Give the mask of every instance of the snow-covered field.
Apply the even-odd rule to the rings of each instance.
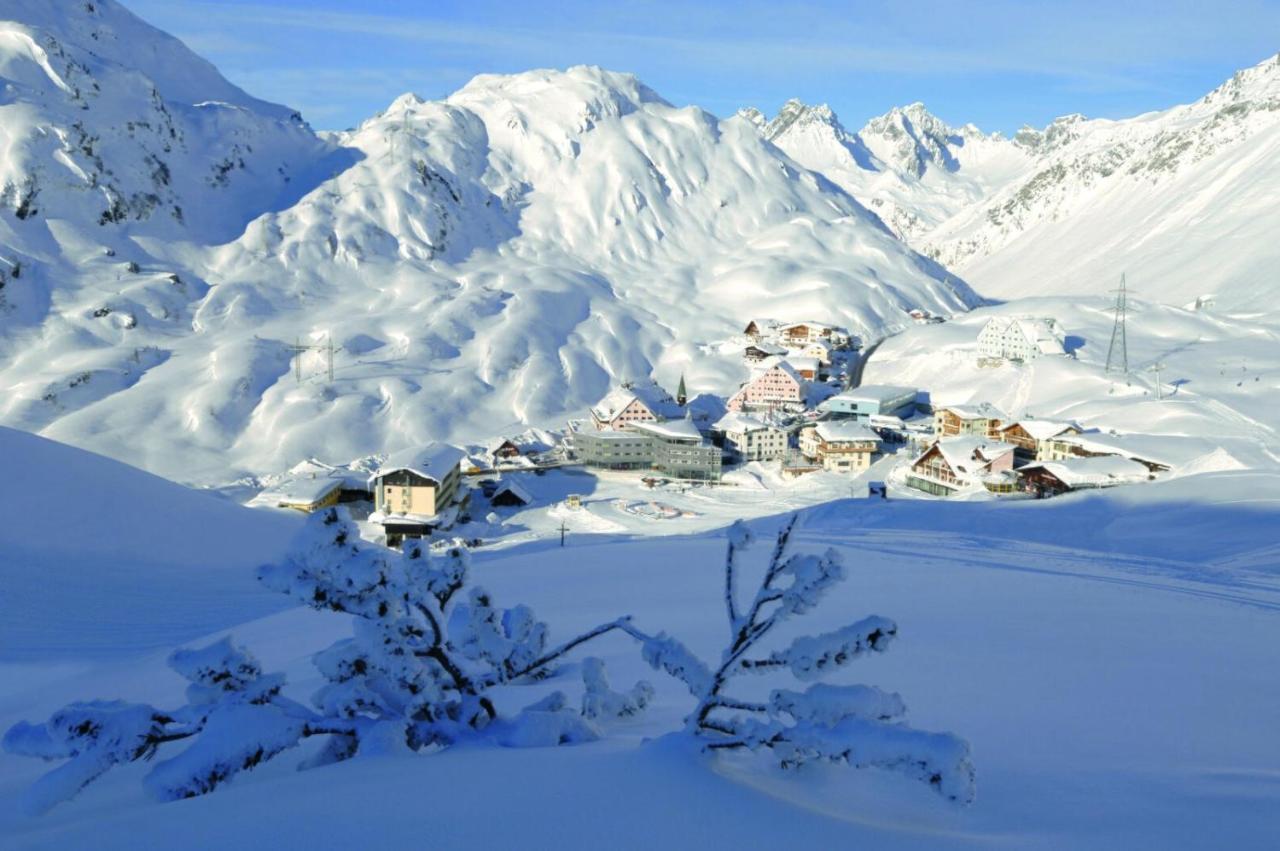
[[[1267,847],[1280,811],[1280,740],[1274,733],[1280,639],[1280,573],[1273,532],[1280,517],[1280,483],[1275,476],[1238,472],[1204,475],[1106,494],[1017,504],[841,500],[805,512],[797,541],[800,552],[836,547],[850,574],[805,626],[821,630],[873,612],[895,618],[901,632],[891,651],[856,663],[837,679],[870,682],[905,696],[913,726],[953,730],[970,741],[978,771],[978,800],[960,809],[895,773],[812,767],[784,773],[752,757],[707,757],[673,736],[691,705],[688,693],[643,665],[633,641],[611,636],[591,645],[620,685],[644,676],[658,689],[654,703],[639,717],[610,723],[605,740],[576,746],[525,750],[473,745],[428,755],[365,758],[297,774],[288,754],[203,798],[157,805],[137,783],[145,764],[119,769],[49,815],[32,817],[21,810],[22,790],[45,769],[36,760],[0,759],[0,832],[6,848],[395,845],[425,835],[438,847],[495,846],[762,847],[783,842],[825,847]],[[162,664],[169,646],[229,632],[290,681],[289,692],[303,701],[320,684],[309,656],[347,631],[348,616],[300,610],[255,587],[250,563],[280,557],[277,515],[226,507],[207,530],[254,547],[216,570],[189,565],[193,554],[165,539],[133,538],[127,560],[109,557],[87,538],[63,545],[57,586],[14,583],[32,564],[5,560],[5,625],[21,612],[22,630],[4,636],[0,726],[42,717],[68,700],[110,696],[168,704],[179,700],[182,681]],[[627,613],[647,630],[668,630],[707,656],[723,642],[722,532],[660,537],[570,535],[564,550],[552,538],[476,553],[474,577],[505,602],[525,601],[553,626],[553,640]],[[209,499],[72,450],[20,437],[50,475],[68,477],[96,468],[102,483],[133,482],[133,499],[151,499],[155,524],[175,523],[190,502]],[[506,709],[524,705],[551,688],[575,690],[576,660],[547,683],[509,688]],[[103,578],[150,594],[146,607],[102,595]],[[198,623],[175,624],[169,615],[190,608],[194,596],[216,602]],[[195,589],[166,581],[177,568],[198,578]],[[96,622],[93,607],[115,616],[115,623]],[[756,521],[766,534],[779,520]]]
[[[530,604],[559,641],[627,614],[637,630],[675,635],[706,660],[725,647],[725,529],[745,517],[762,536],[743,570],[759,575],[771,533],[799,511],[796,551],[840,555],[849,575],[803,622],[788,623],[766,639],[781,644],[877,613],[898,622],[891,651],[859,657],[829,678],[902,693],[913,728],[956,733],[971,744],[979,792],[971,807],[955,806],[902,774],[818,765],[785,772],[759,754],[703,753],[682,729],[696,692],[646,665],[633,634],[614,631],[575,651],[548,681],[492,688],[499,725],[556,688],[568,692],[574,723],[587,654],[603,658],[615,689],[650,680],[654,698],[640,715],[602,721],[599,741],[522,749],[495,733],[411,755],[386,734],[348,761],[296,772],[318,749],[313,738],[203,797],[157,804],[141,785],[154,760],[121,766],[44,816],[30,812],[27,789],[51,766],[0,753],[0,848],[480,847],[1273,848],[1280,824],[1280,320],[1273,277],[1280,57],[1247,70],[1196,103],[1119,122],[1070,116],[1011,138],[946,125],[914,103],[848,132],[828,109],[789,102],[771,122],[753,110],[726,119],[668,102],[632,75],[588,67],[481,76],[439,102],[405,94],[351,132],[317,134],[297,113],[242,92],[185,46],[110,1],[9,0],[0,11],[0,521],[0,733],[78,700],[118,699],[181,707],[184,681],[165,664],[171,650],[231,636],[288,679],[283,697],[305,705],[326,684],[312,657],[351,632],[351,615],[308,610],[255,580],[257,568],[285,560],[304,521],[297,513],[237,504],[308,458],[340,464],[438,439],[473,445],[532,426],[560,428],[621,380],[650,378],[724,398],[746,377],[741,332],[748,319],[834,321],[874,346],[862,382],[917,386],[932,405],[992,402],[1014,418],[1045,417],[1119,435],[1170,469],[1148,483],[1045,500],[937,499],[891,486],[888,500],[865,499],[869,481],[898,482],[907,449],[856,477],[820,472],[785,480],[773,464],[733,469],[721,485],[641,485],[638,473],[512,472],[533,502],[480,516],[448,533],[475,541],[470,577],[504,605]],[[1070,355],[990,367],[977,360],[977,332],[991,316],[1053,317]],[[1129,272],[1128,376],[1106,373],[1113,283]],[[744,700],[764,700],[771,685],[751,678]],[[912,307],[948,320],[915,326]],[[166,740],[159,763],[187,745]]]

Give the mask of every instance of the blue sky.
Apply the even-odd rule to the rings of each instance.
[[[1196,99],[1240,69],[1280,51],[1280,0],[1073,2],[914,0],[910,2],[685,2],[662,0],[622,3],[539,0],[363,0],[357,3],[328,0],[123,0],[135,13],[181,38],[253,95],[295,106],[321,130],[355,125],[407,90],[429,98],[443,97],[479,73],[591,64],[635,73],[670,102],[701,106],[721,116],[752,104],[771,114],[789,97],[830,104],[845,124],[855,129],[892,106],[919,100],[953,125],[972,121],[984,129],[1011,132],[1026,122],[1039,127],[1058,115],[1080,111],[1092,117],[1123,117]]]

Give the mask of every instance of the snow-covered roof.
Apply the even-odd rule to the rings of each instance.
[[[818,436],[827,443],[857,442],[869,441],[874,442],[880,442],[881,438],[873,431],[862,423],[850,420],[825,420],[820,422],[815,426]]]
[[[550,451],[557,445],[558,441],[555,434],[541,429],[531,428],[518,435],[502,438],[497,438],[489,442],[486,446],[487,451],[491,454],[508,442],[515,446],[521,452],[538,453]]]
[[[702,436],[694,423],[690,419],[682,418],[658,422],[634,422],[626,424],[629,428],[648,432],[669,438],[702,440]]]
[[[943,406],[938,410],[951,412],[962,420],[985,419],[1006,419],[1006,415],[992,404],[987,402],[983,402],[978,404],[950,405]]]
[[[818,358],[788,356],[783,362],[788,364],[797,372],[805,371],[816,372],[820,366]]]
[[[1014,452],[1016,447],[1011,444],[987,440],[981,437],[964,435],[945,438],[936,441],[930,448],[936,446],[949,466],[960,476],[975,476],[983,472],[990,463],[999,459],[1006,454]],[[929,450],[920,455],[921,459]]]
[[[771,357],[765,359],[758,364],[752,375],[753,381],[774,368],[779,369],[784,372],[792,378],[798,383],[803,384],[805,380],[796,370],[789,361],[776,357]]]
[[[494,492],[491,498],[495,498],[505,493],[509,493],[517,498],[526,505],[532,503],[533,498],[523,486],[513,479],[507,478],[502,481]]]
[[[288,471],[287,478],[297,479],[324,478],[339,480],[345,489],[364,490],[371,465],[367,459],[356,460],[347,465],[332,465],[313,458],[299,463]]]
[[[1205,442],[1176,436],[1131,434],[1115,435],[1103,432],[1087,432],[1082,434],[1062,437],[1064,443],[1078,446],[1086,451],[1103,454],[1112,454],[1150,462],[1168,467],[1172,467],[1192,461],[1204,454]]]
[[[794,328],[803,327],[820,330],[839,330],[836,326],[826,323],[814,321],[798,321],[784,324],[779,326],[778,330],[784,332]]]
[[[335,491],[344,487],[343,479],[317,475],[301,477],[289,477],[262,492],[252,502],[276,505],[312,505],[320,502]]]
[[[1004,426],[1000,431],[1006,431],[1016,426],[1020,426],[1028,435],[1037,440],[1046,440],[1077,428],[1073,423],[1061,421],[1034,419],[1026,419]]]
[[[880,404],[909,395],[916,395],[918,391],[912,387],[892,385],[864,385],[844,391],[831,399],[839,398],[845,400],[860,402],[866,401]]]
[[[984,327],[982,332],[986,333],[989,328],[992,333],[1000,334],[1009,329],[1017,329],[1025,339],[1042,353],[1049,354],[1060,354],[1064,352],[1064,343],[1055,321],[1043,318],[1023,317],[992,317]]]
[[[668,392],[655,382],[636,382],[613,389],[598,403],[591,410],[598,420],[607,422],[613,419],[633,401],[638,400],[643,404],[655,415],[661,417],[670,417],[679,416],[680,409]]]
[[[739,412],[728,412],[712,426],[713,430],[724,432],[745,433],[774,428],[758,418]]]
[[[1019,472],[1025,472],[1036,469],[1044,469],[1069,487],[1101,487],[1110,485],[1147,481],[1150,475],[1147,467],[1135,461],[1119,456],[1078,457],[1059,461],[1042,462],[1026,465]]]
[[[764,353],[767,356],[778,356],[785,355],[788,350],[783,347],[771,344],[762,342],[758,343],[751,343],[744,348],[744,351],[754,349]]]
[[[438,442],[433,442],[423,447],[408,449],[390,455],[376,473],[369,477],[370,484],[378,478],[400,470],[406,470],[439,483],[466,457],[466,453],[458,447]]]

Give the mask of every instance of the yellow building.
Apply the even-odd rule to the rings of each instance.
[[[392,455],[369,480],[375,503],[375,511],[370,517],[371,521],[381,523],[386,531],[388,544],[393,546],[405,537],[421,537],[451,520],[446,514],[456,501],[461,474],[460,465],[465,456],[463,450],[447,444],[431,443],[426,446]]]

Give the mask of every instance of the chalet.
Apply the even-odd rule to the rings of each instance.
[[[824,421],[803,428],[799,435],[800,450],[802,454],[820,464],[826,470],[838,472],[858,472],[869,468],[873,457],[879,449],[881,438],[861,422],[847,421]]]
[[[848,333],[842,329],[832,325],[816,322],[808,321],[788,324],[780,326],[777,330],[781,341],[785,344],[794,347],[800,345],[805,345],[818,341],[823,341],[834,347],[843,347],[849,343]]]
[[[749,339],[758,342],[773,332],[777,328],[777,323],[772,321],[759,319],[749,321],[742,334]]]
[[[291,477],[276,484],[259,495],[253,502],[310,513],[320,509],[338,504],[343,490],[343,481],[325,476],[321,477],[312,476]]]
[[[978,337],[978,352],[981,357],[1022,362],[1030,362],[1046,355],[1065,355],[1064,341],[1054,319],[1040,318],[993,317],[982,328]]]
[[[497,507],[522,507],[531,504],[533,500],[527,490],[517,482],[511,479],[504,479],[489,498],[490,505]]]
[[[783,457],[786,451],[788,440],[786,432],[761,420],[742,413],[729,412],[712,426],[713,433],[722,436],[725,449],[740,461],[752,461],[775,460]]]
[[[1050,460],[1062,460],[1080,457],[1086,458],[1093,457],[1116,456],[1134,461],[1142,465],[1151,473],[1170,471],[1175,462],[1167,442],[1141,435],[1115,435],[1098,432],[1088,432],[1072,435],[1066,435],[1053,439],[1050,443]]]
[[[1146,466],[1138,462],[1117,456],[1072,457],[1066,460],[1039,462],[1024,466],[1017,471],[1027,491],[1043,497],[1052,496],[1071,491],[1089,488],[1102,488],[1147,481],[1153,476]]]
[[[757,343],[746,346],[743,352],[743,356],[746,361],[753,363],[758,363],[770,357],[779,357],[786,354],[787,350],[784,348],[764,343]]]
[[[287,508],[308,513],[344,502],[367,500],[371,496],[366,484],[367,472],[348,466],[335,466],[311,459],[297,465],[251,500],[251,505]]]
[[[787,361],[777,361],[760,370],[727,401],[727,410],[738,412],[764,410],[803,410],[805,406],[805,381]]]
[[[1002,426],[998,433],[999,440],[1016,446],[1018,460],[1029,460],[1042,461],[1051,460],[1052,447],[1055,440],[1064,436],[1081,434],[1081,429],[1070,423],[1036,419],[1028,419]]]
[[[495,461],[509,460],[522,457],[522,453],[520,448],[515,442],[510,439],[504,439],[490,449],[489,454],[493,457]]]
[[[1013,476],[1014,446],[987,440],[981,436],[966,436],[936,439],[925,452],[912,462],[907,479],[908,485],[934,495],[947,496],[962,490],[971,490],[980,486],[990,491],[1000,493],[1013,492],[1016,480]]]
[[[918,390],[910,387],[886,385],[865,385],[843,392],[822,402],[817,408],[833,419],[845,419],[864,420],[874,416],[909,417],[915,413]]]
[[[656,422],[683,415],[680,408],[672,397],[656,381],[629,382],[613,390],[591,409],[592,422],[598,430],[615,430],[636,422]]]
[[[818,340],[807,344],[802,348],[798,350],[797,355],[801,357],[812,358],[817,361],[820,366],[830,366],[832,363],[832,347],[830,343],[824,340]]]
[[[447,444],[431,443],[424,447],[392,454],[368,480],[374,495],[375,509],[369,520],[382,525],[386,532],[388,546],[394,546],[406,537],[422,537],[450,520],[447,515],[456,500],[461,473],[460,464],[465,456],[463,450]]]
[[[984,402],[977,405],[956,405],[936,408],[934,414],[934,433],[937,438],[965,435],[984,437],[993,441],[999,439],[999,431],[1006,419],[1006,415],[992,405]]]
[[[817,358],[787,356],[786,361],[802,379],[809,381],[814,381],[818,380],[820,372],[820,363]]]
[[[520,463],[555,450],[557,443],[556,435],[537,429],[528,429],[523,433],[514,437],[504,438],[487,446],[487,453],[494,466],[532,466],[527,463]]]

